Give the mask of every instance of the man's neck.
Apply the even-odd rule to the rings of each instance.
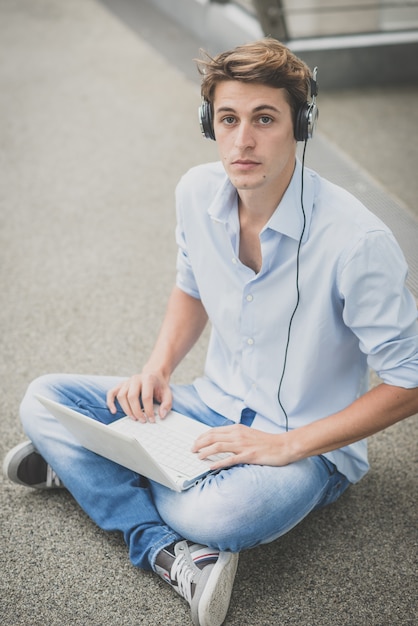
[[[266,194],[262,192],[257,192],[257,190],[238,190],[238,204],[239,216],[241,225],[244,223],[254,228],[259,227],[260,232],[269,220],[280,203],[285,191],[285,189],[278,194]]]
[[[277,183],[274,187],[254,189],[246,189],[242,188],[237,190],[238,194],[238,207],[241,227],[245,224],[251,228],[259,228],[259,233],[269,220],[280,203],[292,179],[294,170],[292,170],[287,176],[277,181]]]

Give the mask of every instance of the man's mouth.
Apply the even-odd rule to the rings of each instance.
[[[237,159],[233,161],[232,160],[232,165],[238,167],[236,168],[245,169],[250,169],[259,165],[260,163],[257,161],[249,159]]]

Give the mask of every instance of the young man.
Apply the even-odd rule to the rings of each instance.
[[[351,483],[357,482],[368,470],[365,438],[418,411],[418,342],[415,301],[404,285],[407,268],[402,254],[390,231],[351,195],[303,167],[296,157],[297,140],[307,141],[316,119],[316,104],[308,99],[317,92],[310,70],[283,45],[269,38],[202,61],[202,126],[206,135],[217,140],[221,162],[195,167],[185,175],[177,187],[178,274],[157,342],[141,373],[127,379],[62,375],[46,375],[31,384],[21,406],[21,420],[30,441],[14,448],[5,459],[5,473],[17,483],[40,488],[64,485],[101,528],[123,532],[133,565],[157,572],[190,603],[194,625],[219,626],[227,613],[239,551],[278,539],[313,510],[335,501]],[[153,403],[157,401],[162,419],[171,407],[215,427],[195,441],[194,451],[203,458],[220,451],[234,454],[213,465],[220,471],[184,493],[173,492],[83,448],[33,397],[38,392],[108,424],[125,413],[140,421],[153,420]],[[209,318],[212,328],[204,376],[185,386],[170,385],[171,374],[200,336]],[[383,383],[368,391],[368,367],[376,370]]]

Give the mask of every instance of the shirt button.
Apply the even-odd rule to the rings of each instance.
[[[248,302],[254,301],[253,300],[253,295],[250,294],[246,296],[247,303]]]
[[[232,259],[232,263],[235,264],[237,264],[237,260],[234,256]]]
[[[249,345],[253,345],[254,343],[254,339],[252,338],[248,338],[247,340],[247,344]]]

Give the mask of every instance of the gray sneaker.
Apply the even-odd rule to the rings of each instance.
[[[190,605],[192,619],[194,626],[221,626],[225,619],[228,609],[238,562],[238,554],[213,550],[205,546],[183,540],[175,543],[172,552],[168,549],[162,550],[158,556],[155,570],[163,579],[170,583],[173,587]],[[164,565],[159,567],[158,562]]]
[[[18,445],[9,451],[4,460],[3,465],[3,472],[4,476],[13,482],[28,487],[39,489],[64,488],[63,484],[51,467],[39,453],[36,449],[31,441],[27,441]]]

